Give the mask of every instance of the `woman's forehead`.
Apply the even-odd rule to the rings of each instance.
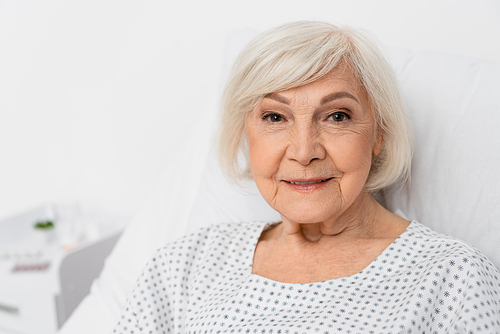
[[[367,95],[363,85],[359,81],[357,77],[349,67],[336,67],[336,68],[317,80],[307,84],[300,86],[267,94],[264,98],[271,99],[284,104],[289,104],[293,101],[297,102],[298,100],[307,99],[316,99],[321,104],[325,104],[338,99],[345,98],[351,99],[359,103],[363,103],[367,101]]]

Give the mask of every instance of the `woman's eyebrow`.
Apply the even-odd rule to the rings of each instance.
[[[271,94],[267,94],[264,98],[267,98],[272,99],[278,102],[288,105],[290,104],[290,100],[276,93],[269,93]]]
[[[342,98],[349,98],[359,103],[358,99],[356,99],[353,95],[349,93],[344,91],[339,91],[341,92],[336,92],[328,95],[324,97],[321,101],[321,104],[325,104],[334,100]]]

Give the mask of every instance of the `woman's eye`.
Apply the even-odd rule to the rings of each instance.
[[[271,122],[281,122],[283,118],[282,117],[281,115],[272,113],[274,114],[269,114],[264,116],[263,119],[263,120],[267,120]]]
[[[333,121],[337,122],[341,122],[346,120],[349,119],[348,115],[347,115],[344,113],[334,113],[329,116]]]

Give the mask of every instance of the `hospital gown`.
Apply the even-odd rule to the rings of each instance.
[[[255,333],[264,334],[289,333],[500,333],[500,301],[499,272],[483,254],[465,242],[437,233],[414,220],[402,235],[362,271],[352,276],[307,284],[281,283],[252,273],[252,261],[255,247],[262,232],[269,224],[257,223],[220,224],[205,228],[157,251],[143,271],[122,313],[113,333]]]

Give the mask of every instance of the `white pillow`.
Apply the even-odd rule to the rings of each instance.
[[[413,160],[411,187],[404,189],[394,187],[385,191],[385,205],[392,211],[401,210],[408,218],[416,220],[436,230],[470,242],[488,256],[500,268],[500,252],[496,251],[500,238],[500,179],[497,168],[500,163],[500,63],[466,58],[440,53],[391,50],[390,58],[402,87],[404,98],[409,108],[415,131],[415,151]]]

